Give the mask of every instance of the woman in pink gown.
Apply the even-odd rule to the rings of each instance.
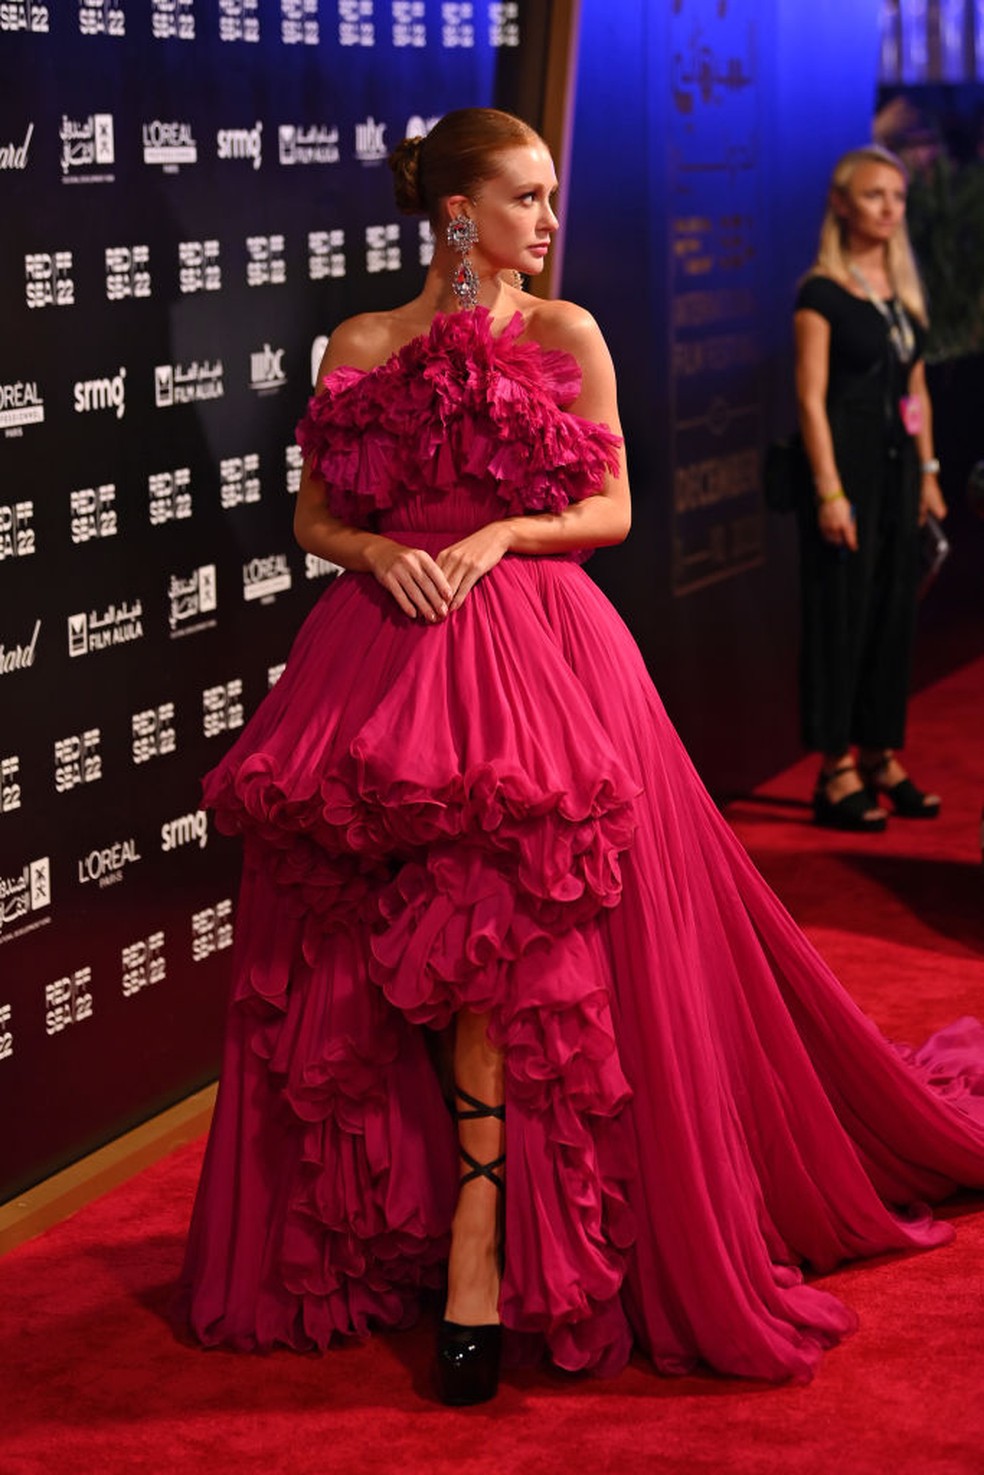
[[[398,204],[430,214],[438,245],[420,297],[394,311],[356,317],[335,330],[299,439],[307,458],[295,525],[302,546],[346,568],[305,621],[283,675],[204,788],[219,827],[245,840],[232,999],[221,1085],[190,1237],[185,1277],[193,1329],[206,1346],[326,1348],[337,1338],[408,1325],[428,1287],[448,1290],[437,1365],[446,1402],[475,1402],[494,1393],[501,1330],[508,1358],[614,1374],[638,1344],[661,1371],[682,1372],[700,1361],[726,1373],[773,1380],[809,1377],[821,1353],[854,1326],[852,1312],[804,1277],[852,1257],[933,1246],[952,1234],[922,1207],[962,1185],[984,1187],[984,1030],[966,1019],[904,1058],[855,1007],[754,869],[697,778],[620,617],[580,567],[579,551],[624,538],[630,512],[611,363],[595,323],[573,304],[528,298],[506,278],[540,271],[555,227],[551,156],[527,125],[494,110],[463,109],[393,155]],[[452,1037],[453,1089],[443,1092],[433,1043]]]

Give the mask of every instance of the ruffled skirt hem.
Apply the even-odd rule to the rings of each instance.
[[[489,1039],[505,1056],[507,1189],[501,1313],[513,1361],[548,1353],[560,1368],[614,1373],[639,1343],[662,1371],[687,1371],[699,1360],[740,1377],[808,1379],[824,1348],[853,1329],[853,1314],[800,1274],[803,1263],[824,1271],[847,1257],[942,1243],[950,1228],[891,1204],[939,1198],[957,1183],[984,1185],[984,1033],[970,1021],[903,1060],[858,1013],[749,864],[692,772],[621,621],[580,569],[567,560],[505,560],[440,627],[415,626],[369,578],[345,574],[308,618],[280,681],[204,788],[219,827],[246,839],[226,1061],[185,1267],[190,1323],[205,1345],[310,1350],[413,1320],[421,1294],[442,1285],[458,1172],[455,1134],[427,1044],[462,1008],[489,1014]],[[321,678],[325,645],[334,651],[330,687]]]

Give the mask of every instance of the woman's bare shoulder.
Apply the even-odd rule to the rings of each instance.
[[[527,333],[545,347],[565,350],[577,356],[603,343],[601,331],[595,319],[588,310],[572,302],[559,299],[538,301],[527,319]]]
[[[332,330],[322,365],[322,373],[343,366],[365,370],[372,369],[387,359],[393,351],[394,341],[393,314],[385,312],[368,312],[355,315],[341,322]]]
[[[526,332],[546,349],[566,352],[576,359],[585,378],[585,383],[614,383],[614,371],[610,352],[598,323],[587,309],[569,301],[551,300],[538,304],[527,323]]]

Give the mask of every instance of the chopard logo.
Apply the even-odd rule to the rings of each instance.
[[[38,638],[41,626],[41,619],[36,619],[30,638],[23,644],[6,645],[0,641],[0,675],[5,675],[17,670],[27,669],[34,665]]]
[[[23,170],[27,168],[29,150],[34,130],[34,124],[32,120],[28,125],[23,142],[19,145],[12,143],[0,145],[0,170]]]

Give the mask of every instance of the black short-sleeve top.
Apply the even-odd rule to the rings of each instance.
[[[914,355],[907,365],[900,363],[888,340],[888,325],[876,306],[866,298],[859,297],[831,278],[817,275],[806,278],[800,287],[795,304],[795,310],[812,310],[825,318],[830,326],[830,359],[827,401],[829,410],[849,405],[853,409],[868,407],[886,417],[893,432],[904,433],[898,411],[898,401],[907,392],[908,378],[912,365],[923,356],[927,332],[922,324],[909,315],[915,339]]]

